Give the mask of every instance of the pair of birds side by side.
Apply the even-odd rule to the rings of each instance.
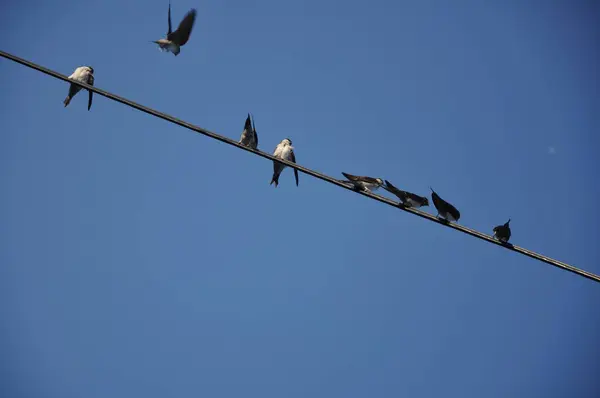
[[[429,199],[407,191],[399,189],[387,180],[365,176],[358,176],[343,172],[342,173],[347,180],[340,180],[340,182],[350,185],[357,191],[362,191],[373,192],[382,187],[399,198],[400,202],[404,207],[411,208],[417,208],[429,206]],[[460,219],[461,215],[457,208],[450,203],[444,200],[430,187],[432,194],[431,194],[434,205],[438,213],[436,217],[452,222],[456,222]],[[493,228],[494,238],[503,243],[507,243],[511,235],[511,231],[509,226],[510,218],[507,223],[497,226]]]
[[[171,13],[171,6],[169,1],[168,16],[168,30],[166,38],[161,39],[152,42],[158,44],[160,51],[171,52],[176,56],[180,53],[180,48],[187,43],[191,34],[195,21],[197,13],[196,9],[191,9],[185,16],[180,23],[176,31],[172,32]],[[76,69],[73,74],[69,76],[69,79],[92,85],[94,84],[94,69],[90,66],[81,66]],[[64,106],[67,107],[73,98],[82,88],[76,84],[71,83],[69,89],[68,95],[64,101]],[[89,90],[88,111],[90,110],[92,104],[93,92]]]
[[[254,122],[254,117],[248,114],[240,139],[238,143],[256,150],[258,147],[258,136]],[[277,146],[274,151],[273,156],[277,158],[283,159],[291,162],[296,163],[294,148],[292,142],[289,138],[284,138]],[[270,185],[275,184],[276,188],[279,183],[279,178],[283,170],[288,166],[284,164],[273,160],[273,175]],[[298,170],[294,169],[296,185],[297,187],[299,183],[299,179]]]

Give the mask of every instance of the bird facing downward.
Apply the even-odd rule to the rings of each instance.
[[[258,138],[256,130],[254,125],[254,121],[251,120],[251,116],[249,113],[245,122],[244,130],[242,131],[241,136],[239,143],[245,146],[250,147],[257,150],[258,142]]]
[[[77,81],[88,84],[92,86],[94,85],[94,69],[90,66],[82,66],[77,68],[69,77],[69,79]],[[71,83],[69,89],[68,95],[63,102],[65,107],[67,107],[72,99],[82,88],[82,87],[76,84]],[[89,90],[88,103],[88,112],[92,105],[93,96],[93,92]]]
[[[353,186],[356,191],[363,191],[372,192],[376,190],[383,185],[383,180],[380,178],[376,178],[365,176],[358,176],[343,172],[342,173]]]
[[[409,207],[415,208],[419,208],[425,206],[429,206],[428,198],[422,197],[413,193],[401,190],[397,188],[393,185],[387,180],[385,180],[385,189],[398,197],[404,206]]]
[[[284,138],[277,146],[273,154],[274,157],[286,160],[291,162],[296,163],[294,151],[294,147],[292,145],[292,141],[288,138]],[[280,173],[288,166],[284,164],[273,160],[273,170],[274,170],[272,178],[270,185],[274,183],[276,188],[278,186]],[[298,187],[299,181],[298,170],[294,168],[294,172],[296,184]]]
[[[432,193],[432,199],[435,206],[438,212],[438,216],[448,221],[457,222],[460,218],[460,212],[451,204],[442,199],[430,186]]]
[[[185,16],[180,23],[176,31],[172,32],[171,17],[171,10],[170,3],[169,1],[168,22],[168,28],[167,37],[153,42],[159,45],[159,46],[162,51],[171,52],[176,56],[180,53],[180,48],[188,42],[192,29],[194,25],[197,13],[195,9],[191,9]]]
[[[511,236],[511,232],[509,224],[511,220],[509,219],[505,224],[497,226],[493,228],[494,236],[494,238],[502,242],[503,243],[507,243],[509,240]]]

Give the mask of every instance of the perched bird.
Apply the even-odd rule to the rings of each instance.
[[[241,138],[239,142],[241,144],[252,148],[257,150],[258,142],[258,137],[255,128],[253,120],[251,120],[251,117],[249,113],[245,123],[244,129],[241,134]]]
[[[429,206],[428,198],[417,195],[410,192],[404,191],[397,188],[393,185],[387,180],[385,180],[385,189],[397,196],[400,200],[404,206],[408,207],[419,208],[423,206]]]
[[[430,187],[432,194],[433,203],[436,208],[438,212],[438,216],[448,221],[458,222],[460,216],[460,212],[451,204],[445,201]]]
[[[184,45],[188,42],[192,29],[194,25],[197,13],[195,9],[192,9],[188,12],[180,23],[176,31],[172,33],[171,18],[171,9],[169,1],[168,22],[168,30],[167,37],[153,42],[159,45],[159,46],[162,51],[171,52],[176,56],[180,53],[180,47]]]
[[[88,66],[82,66],[77,68],[69,77],[69,79],[74,80],[94,86],[94,71],[92,67]],[[64,101],[64,107],[68,106],[71,100],[82,88],[82,87],[76,84],[71,83],[70,85],[68,94]],[[89,91],[88,106],[88,112],[92,105],[93,93],[92,91]]]
[[[284,138],[277,146],[273,154],[274,157],[282,159],[296,163],[294,151],[294,147],[292,145],[292,141],[288,138]],[[273,165],[274,173],[270,185],[274,183],[277,188],[279,181],[279,177],[282,171],[287,167],[285,164],[275,161],[274,160]],[[294,173],[297,187],[299,183],[298,170],[294,168]]]
[[[495,238],[503,243],[507,243],[511,236],[511,231],[509,225],[509,224],[511,220],[509,219],[505,224],[497,226],[493,228],[494,235],[494,239]]]
[[[380,178],[376,178],[364,176],[357,176],[342,172],[342,173],[353,186],[355,190],[360,191],[362,190],[372,192],[376,190],[383,185],[383,180]]]

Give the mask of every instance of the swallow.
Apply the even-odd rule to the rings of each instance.
[[[169,1],[168,20],[168,28],[167,37],[152,42],[158,44],[162,51],[171,52],[176,56],[180,53],[180,48],[188,42],[191,32],[195,22],[197,12],[196,9],[192,9],[188,12],[180,23],[176,31],[172,32],[171,17],[171,10],[170,3]]]
[[[494,227],[493,230],[494,234],[494,238],[498,240],[503,243],[507,243],[511,236],[511,231],[509,225],[509,224],[511,220],[509,219],[505,224]]]
[[[445,201],[430,187],[432,194],[433,203],[436,208],[438,212],[437,216],[449,221],[457,222],[460,218],[460,212],[451,204]]]
[[[92,86],[94,85],[94,69],[89,66],[82,66],[77,68],[69,77],[69,79],[88,84]],[[71,83],[69,89],[68,95],[63,102],[65,107],[67,107],[72,99],[82,88],[82,87],[76,84]],[[89,91],[88,104],[88,112],[92,105],[93,96],[93,92],[88,90]]]
[[[397,196],[405,207],[419,208],[423,206],[429,206],[428,198],[417,195],[416,194],[398,189],[387,180],[384,181],[386,185],[384,188],[388,191]]]
[[[353,186],[355,190],[359,191],[363,190],[364,191],[372,192],[376,190],[383,185],[383,180],[380,178],[376,178],[364,176],[357,176],[342,172],[344,176]]]
[[[244,129],[241,134],[241,137],[239,143],[245,146],[250,147],[257,150],[258,142],[258,136],[255,128],[253,119],[251,117],[249,113],[245,123]]]
[[[288,138],[284,138],[277,146],[273,154],[274,157],[290,161],[296,163],[294,151],[294,147],[292,145],[292,141]],[[288,166],[277,161],[273,161],[273,170],[274,170],[272,178],[270,185],[274,183],[277,188],[279,181],[279,177],[281,172]],[[298,186],[299,182],[298,170],[294,169],[295,180],[296,182],[296,186]]]

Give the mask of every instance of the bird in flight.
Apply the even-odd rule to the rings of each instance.
[[[159,46],[162,51],[171,52],[176,56],[180,53],[180,47],[184,45],[188,42],[192,29],[194,25],[197,13],[195,9],[192,9],[188,12],[180,23],[176,31],[172,32],[171,17],[171,9],[169,1],[168,22],[168,28],[167,37],[153,42],[159,45]]]

